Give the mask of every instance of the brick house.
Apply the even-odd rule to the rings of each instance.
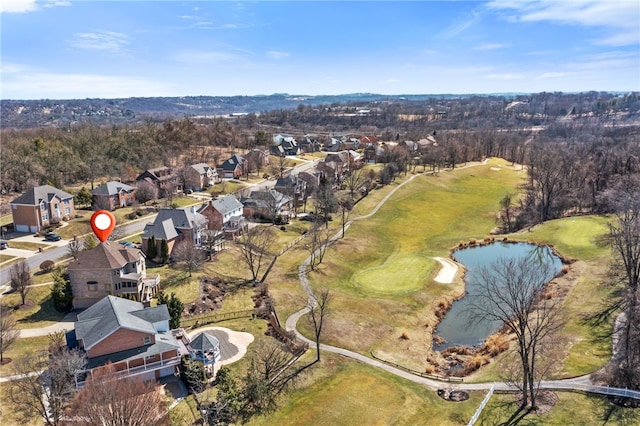
[[[223,231],[226,239],[233,239],[244,232],[247,227],[243,214],[243,204],[233,195],[227,195],[223,197],[201,205],[203,206],[197,211],[208,219],[207,229],[218,231]]]
[[[93,205],[101,209],[113,210],[117,208],[131,205],[135,199],[135,188],[117,181],[111,181],[103,184],[91,191],[93,203]]]
[[[288,221],[292,214],[293,202],[292,198],[273,189],[261,191],[252,191],[249,197],[241,200],[243,207],[243,216],[249,218],[256,218],[268,220],[273,220],[279,215],[283,220]]]
[[[162,198],[166,196],[168,192],[174,193],[176,191],[181,189],[178,184],[177,177],[171,168],[165,166],[146,170],[136,178],[136,182],[149,182],[156,186],[158,190],[158,196]]]
[[[75,309],[89,307],[108,295],[113,295],[133,297],[137,301],[148,303],[157,293],[160,280],[159,275],[147,278],[145,256],[139,249],[129,247],[110,241],[98,244],[94,249],[79,252],[77,259],[68,265],[68,271],[73,294],[73,305]]]
[[[113,296],[105,296],[86,310],[78,314],[73,331],[67,334],[67,346],[77,347],[85,352],[88,360],[84,374],[75,378],[79,387],[84,377],[95,374],[109,364],[113,371],[124,376],[136,376],[144,380],[151,380],[173,375],[180,363],[181,355],[189,354],[188,341],[181,340],[182,330],[170,331],[169,326],[170,316],[166,305],[145,308],[142,303]]]
[[[188,166],[182,170],[184,182],[182,186],[184,190],[200,191],[208,187],[212,186],[219,181],[218,171],[205,163],[198,163]]]
[[[49,185],[43,185],[30,189],[25,193],[10,202],[15,230],[19,232],[30,232],[34,233],[62,220],[74,217],[76,213],[75,211],[73,195]]]
[[[296,175],[290,174],[277,179],[274,189],[283,194],[292,198],[294,207],[300,206],[307,195],[306,193],[307,189],[307,182]]]
[[[191,241],[195,246],[200,246],[202,241],[202,232],[207,226],[207,218],[203,215],[197,212],[193,206],[188,208],[161,208],[158,213],[153,223],[147,224],[144,229],[142,237],[142,244],[144,252],[147,253],[149,241],[153,235],[157,243],[157,254],[160,255],[160,240],[167,240],[170,254],[175,244],[184,241]]]
[[[245,174],[248,170],[247,160],[243,157],[235,153],[232,157],[224,161],[217,169],[218,174],[221,178],[230,179],[238,178]]]

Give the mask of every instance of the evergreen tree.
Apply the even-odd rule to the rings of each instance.
[[[56,268],[53,273],[54,284],[51,290],[51,296],[56,310],[60,312],[69,312],[72,308],[73,296],[71,284],[68,275],[60,268]]]
[[[89,190],[85,187],[83,186],[74,197],[75,198],[74,202],[78,205],[81,206],[86,205],[90,205],[92,202],[92,195]]]
[[[161,248],[160,246],[161,254],[161,258],[163,263],[167,262],[169,258],[169,248],[168,243],[165,239],[161,240]]]
[[[152,237],[148,240],[147,251],[147,255],[152,259],[156,258],[157,256],[157,246],[155,236],[150,236]]]
[[[170,318],[170,328],[175,329],[180,327],[180,322],[184,306],[183,302],[178,298],[174,292],[172,292],[169,297],[162,291],[157,294],[157,305],[166,305],[169,312]]]

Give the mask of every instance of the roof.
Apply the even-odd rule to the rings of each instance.
[[[171,219],[175,228],[180,229],[191,229],[205,226],[207,222],[207,218],[203,215],[190,208],[161,208],[153,224],[161,223],[167,219]]]
[[[176,238],[178,234],[173,223],[173,220],[169,218],[164,220],[160,222],[156,219],[156,221],[152,223],[146,224],[143,233],[142,238],[150,238],[153,236],[157,240],[163,240],[170,241]]]
[[[199,164],[194,164],[190,166],[192,168],[196,170],[200,175],[205,175],[210,169],[211,171],[211,166],[205,163],[197,163]]]
[[[223,215],[230,212],[240,209],[241,210],[243,206],[237,198],[230,194],[224,197],[217,199],[212,202],[213,207],[219,212]]]
[[[245,162],[245,160],[242,156],[235,154],[232,157],[226,160],[222,163],[221,168],[226,171],[232,171]]]
[[[144,255],[139,249],[124,246],[124,245],[110,241],[106,241],[97,245],[92,249],[79,252],[76,260],[72,262],[68,265],[68,269],[73,270],[80,270],[119,269],[130,263],[143,259]]]
[[[166,304],[145,309],[142,303],[113,296],[107,296],[77,315],[77,320],[75,324],[76,338],[83,341],[85,351],[89,349],[121,328],[152,334],[157,334],[154,322],[169,321],[170,317]]]
[[[64,191],[49,185],[43,185],[41,186],[34,187],[12,201],[11,204],[34,205],[39,205],[42,201],[49,202],[56,196],[62,200],[72,198],[74,196]]]
[[[115,181],[111,181],[103,184],[91,191],[92,195],[115,195],[123,191],[130,192],[134,190],[134,188],[130,186],[120,182]]]
[[[220,343],[218,339],[214,336],[205,332],[200,333],[191,340],[190,345],[194,350],[205,352],[209,350],[214,350],[220,348]]]

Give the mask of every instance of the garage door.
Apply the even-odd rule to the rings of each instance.
[[[171,366],[162,369],[158,371],[158,377],[163,377],[173,375],[175,371],[175,366]]]
[[[29,228],[28,225],[16,225],[16,231],[19,232],[29,232]]]

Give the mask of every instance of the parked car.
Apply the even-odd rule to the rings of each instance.
[[[136,248],[136,245],[130,242],[126,241],[123,241],[119,243],[123,245],[124,245],[124,246],[132,248]]]
[[[5,240],[0,240],[0,250],[3,250],[8,248],[9,246],[7,241]]]
[[[62,238],[57,234],[53,232],[47,232],[49,233],[45,233],[44,238],[47,241],[60,241]]]

